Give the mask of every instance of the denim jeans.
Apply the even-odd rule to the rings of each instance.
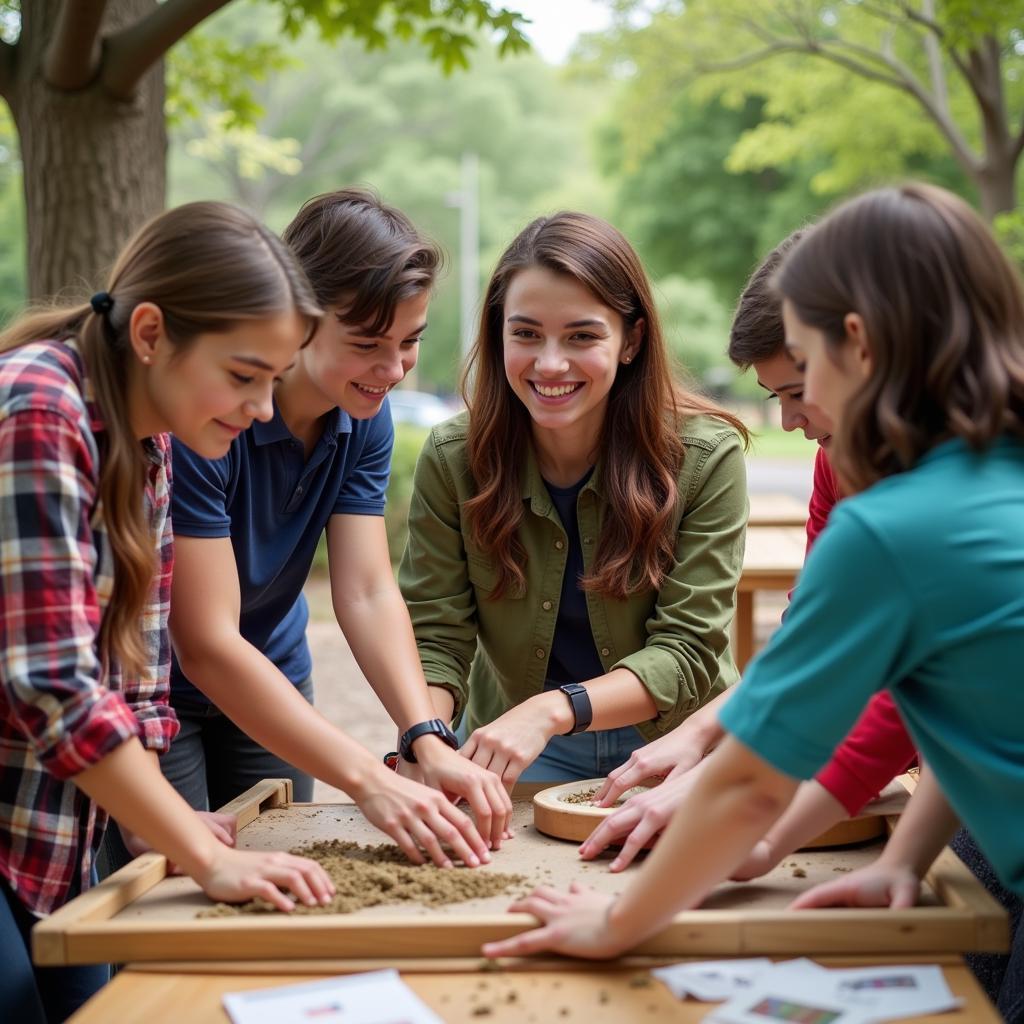
[[[1009,955],[965,953],[965,961],[1003,1017],[1010,1024],[1024,1024],[1024,930],[1020,927],[1022,899],[1003,886],[968,832],[962,828],[949,845],[1009,915],[1011,935],[1011,946]]]
[[[195,810],[215,810],[265,778],[290,778],[293,783],[293,799],[298,802],[308,802],[312,799],[313,779],[256,743],[215,706],[204,702],[176,699],[172,702],[179,719],[180,730],[169,751],[160,758],[161,771],[179,793]],[[296,687],[308,702],[313,703],[313,679],[309,677]]]
[[[533,763],[526,768],[518,780],[525,782],[548,782],[557,783],[603,777],[627,760],[632,752],[647,742],[634,726],[626,726],[621,728],[553,737]],[[460,745],[468,739],[464,718],[456,732]]]
[[[31,961],[30,930],[39,919],[27,909],[9,887],[5,879],[0,878],[0,991],[0,1008],[3,1020],[18,1024],[56,1024],[68,1018],[109,980],[108,965],[93,965],[50,967],[35,967]],[[70,896],[78,894],[75,887]]]

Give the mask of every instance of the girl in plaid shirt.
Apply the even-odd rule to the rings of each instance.
[[[283,244],[249,215],[223,204],[198,202],[155,218],[128,244],[104,291],[89,304],[31,314],[0,336],[0,874],[0,1002],[10,1019],[25,1022],[63,1020],[105,980],[106,968],[33,969],[28,948],[31,924],[89,886],[107,814],[186,871],[215,899],[235,900],[260,895],[282,910],[294,906],[283,888],[308,905],[328,900],[333,887],[313,862],[286,854],[243,853],[220,841],[165,781],[156,763],[179,727],[167,701],[170,648],[167,631],[172,554],[168,432],[178,434],[195,450],[217,458],[253,420],[270,418],[272,385],[319,321],[320,312],[304,276]]]

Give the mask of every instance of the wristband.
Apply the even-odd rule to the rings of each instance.
[[[436,735],[456,751],[459,746],[456,736],[446,724],[440,719],[433,719],[428,721],[416,724],[406,731],[402,736],[399,743],[399,753],[402,759],[410,763],[417,763],[417,759],[411,745],[418,739],[425,735]]]
[[[566,695],[570,702],[574,716],[574,727],[563,735],[573,735],[587,730],[591,724],[593,719],[592,705],[587,690],[583,685],[576,683],[561,685],[558,689]]]

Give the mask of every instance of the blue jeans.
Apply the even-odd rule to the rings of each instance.
[[[265,778],[290,778],[293,784],[293,800],[306,803],[312,800],[313,779],[256,743],[215,706],[204,702],[174,698],[172,703],[180,722],[180,730],[167,753],[160,757],[160,766],[163,774],[184,799],[196,810],[215,810]],[[308,702],[313,703],[313,684],[311,676],[295,686]]]
[[[30,931],[39,919],[28,910],[10,888],[5,879],[0,878],[0,951],[0,1007],[4,1020],[19,1024],[57,1024],[73,1014],[109,980],[108,965],[92,965],[57,967],[35,967],[31,961]],[[77,887],[71,891],[71,896],[77,895]]]
[[[949,845],[1009,915],[1011,943],[1009,955],[965,953],[965,960],[977,979],[1008,1024],[1024,1024],[1024,928],[1020,927],[1022,908],[1022,899],[1005,888],[998,879],[988,862],[967,831],[961,829]]]
[[[564,782],[603,777],[627,760],[633,751],[647,743],[633,725],[621,728],[553,737],[535,761],[524,770],[519,780],[525,782]],[[468,738],[465,716],[456,733],[461,746]]]

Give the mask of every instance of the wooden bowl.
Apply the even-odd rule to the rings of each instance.
[[[612,807],[597,807],[587,803],[567,803],[565,797],[600,789],[605,779],[599,778],[571,782],[550,787],[539,792],[533,797],[534,825],[541,832],[552,837],[581,843],[629,797],[642,790],[658,784],[660,780],[650,779],[628,791]],[[885,813],[872,813],[867,811],[859,816],[839,822],[802,847],[808,849],[856,844],[877,838],[885,833]]]

